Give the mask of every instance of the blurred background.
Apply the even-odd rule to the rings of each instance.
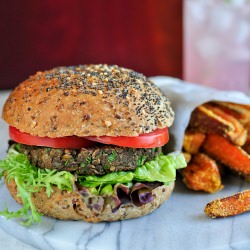
[[[105,1],[99,0],[84,1],[80,0],[69,1],[63,0],[45,0],[41,1],[27,0],[1,1],[0,17],[0,32],[1,36],[0,43],[0,88],[5,89],[12,88],[35,72],[58,66],[98,63],[116,64],[136,70],[148,76],[165,75],[182,78],[182,0],[159,0],[155,1],[149,0],[109,0]]]

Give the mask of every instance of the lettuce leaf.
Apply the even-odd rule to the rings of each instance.
[[[115,172],[109,173],[103,176],[82,176],[78,177],[81,184],[86,187],[92,187],[92,188],[104,185],[120,183],[127,183],[132,181],[149,182],[161,182],[167,185],[171,182],[175,181],[176,175],[176,169],[182,168],[186,167],[186,162],[182,153],[176,152],[166,155],[159,155],[153,160],[146,162],[141,166],[137,167],[135,171],[127,171]]]
[[[10,148],[7,156],[5,160],[0,161],[0,180],[6,172],[6,183],[14,179],[17,185],[18,195],[22,200],[24,205],[20,210],[13,212],[9,211],[7,208],[3,211],[0,214],[6,216],[7,219],[12,218],[23,218],[24,220],[21,224],[28,225],[41,222],[41,214],[37,212],[35,207],[32,202],[32,193],[38,192],[43,188],[45,188],[47,196],[50,197],[53,190],[53,184],[61,190],[73,191],[73,187],[75,186],[76,177],[71,173],[66,171],[46,170],[37,168],[30,163],[26,155],[18,152],[18,144],[14,144]],[[134,171],[125,171],[109,173],[103,176],[77,176],[78,180],[77,181],[83,186],[89,189],[89,191],[95,195],[109,195],[114,193],[114,187],[118,184],[124,184],[131,187],[133,181],[140,182],[162,182],[165,184],[175,181],[176,169],[185,167],[186,163],[184,157],[181,153],[173,153],[175,154],[162,155],[158,156],[153,160],[144,163]]]
[[[81,184],[86,187],[96,187],[110,184],[123,183],[127,183],[132,181],[134,177],[134,175],[132,171],[126,171],[128,172],[122,171],[118,172],[115,172],[109,173],[105,175],[101,176],[78,176],[78,178]]]
[[[166,155],[160,155],[155,158],[155,159],[145,163],[144,165],[136,169],[134,173],[134,180],[143,182],[145,181],[152,182],[156,181],[161,182],[167,185],[171,182],[175,181],[176,177],[176,169],[182,168],[186,167],[186,162],[184,157],[183,154],[182,154],[176,152]]]
[[[66,190],[73,191],[73,186],[75,179],[74,175],[66,171],[57,172],[56,170],[45,170],[39,169],[31,165],[26,155],[19,153],[15,148],[14,144],[9,150],[7,156],[5,160],[0,161],[0,178],[2,178],[6,170],[7,173],[6,178],[6,182],[8,182],[12,179],[14,179],[16,183],[18,192],[18,196],[22,199],[24,205],[21,209],[15,212],[11,212],[6,208],[4,211],[0,212],[0,215],[6,216],[7,219],[12,218],[24,218],[22,224],[27,225],[34,223],[39,223],[41,219],[41,214],[37,212],[35,207],[32,202],[32,193],[38,192],[45,187],[47,196],[49,197],[53,191],[52,186],[55,185],[62,190]]]

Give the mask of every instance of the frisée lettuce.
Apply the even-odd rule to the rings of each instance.
[[[7,156],[5,160],[0,161],[0,180],[6,173],[6,182],[10,182],[12,179],[16,182],[18,194],[18,197],[20,197],[23,203],[23,207],[19,210],[15,212],[10,212],[7,207],[4,211],[0,211],[0,215],[4,215],[7,219],[14,218],[23,218],[25,222],[22,222],[23,225],[29,225],[35,222],[40,223],[41,218],[41,214],[37,212],[35,207],[32,202],[31,194],[35,192],[39,192],[43,188],[45,188],[47,196],[49,197],[53,191],[52,186],[56,185],[59,189],[73,191],[73,186],[75,178],[70,172],[63,171],[59,172],[55,170],[43,170],[32,166],[28,159],[26,155],[19,153],[15,147],[17,145],[13,145],[9,150]]]
[[[5,210],[0,212],[0,215],[6,216],[7,219],[14,218],[21,218],[25,220],[21,224],[28,225],[35,223],[39,223],[41,219],[41,214],[36,209],[32,202],[32,193],[38,192],[42,189],[45,188],[47,196],[50,197],[53,191],[53,186],[57,186],[61,190],[73,191],[74,187],[77,183],[86,188],[95,195],[101,195],[104,193],[112,193],[112,189],[118,184],[122,184],[131,186],[133,182],[161,182],[167,185],[171,182],[175,181],[176,173],[176,169],[180,168],[184,168],[186,164],[184,156],[180,153],[173,153],[166,155],[159,155],[153,160],[144,163],[133,171],[125,171],[109,173],[103,176],[84,176],[78,175],[77,177],[72,173],[65,171],[59,171],[46,169],[44,170],[33,166],[29,161],[26,155],[18,152],[18,144],[15,144],[10,147],[7,155],[5,159],[0,161],[0,179],[5,175],[6,182],[15,181],[17,186],[18,195],[24,204],[20,210],[12,212],[5,208]]]

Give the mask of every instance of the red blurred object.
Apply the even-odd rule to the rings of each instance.
[[[0,88],[12,88],[32,74],[39,70],[49,69],[56,66],[95,63],[117,64],[143,73],[148,76],[157,75],[167,75],[181,78],[182,71],[182,0],[160,0],[156,1],[146,0],[133,1],[133,0],[88,1],[74,0],[76,1],[54,0],[33,1],[29,0],[17,1],[2,1],[0,12],[1,17],[0,28],[1,35],[0,44],[1,55],[0,60]]]

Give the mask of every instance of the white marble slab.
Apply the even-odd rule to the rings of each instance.
[[[212,220],[202,212],[206,203],[218,197],[226,196],[239,191],[250,188],[250,183],[243,182],[239,177],[228,176],[223,181],[225,188],[220,192],[212,195],[200,193],[195,193],[186,189],[184,185],[178,180],[177,181],[175,190],[169,201],[161,206],[160,208],[150,215],[140,218],[126,221],[111,223],[90,224],[83,222],[73,222],[59,221],[51,218],[43,217],[41,224],[28,227],[24,227],[19,224],[17,220],[7,220],[3,217],[0,217],[0,227],[6,232],[0,231],[0,249],[10,250],[14,249],[29,250],[35,249],[50,250],[72,250],[76,249],[87,250],[125,250],[129,249],[138,250],[164,250],[169,249],[177,250],[188,249],[192,250],[213,249],[227,250],[231,249],[238,250],[246,250],[250,249],[250,214],[248,213],[236,217]],[[11,209],[18,209],[19,205],[14,201],[7,191],[2,180],[0,183],[0,210],[4,209],[4,202]],[[0,159],[4,157],[7,147],[7,126],[1,119],[0,124],[0,133],[1,137],[0,150]],[[0,91],[0,109],[1,109],[7,93]]]

